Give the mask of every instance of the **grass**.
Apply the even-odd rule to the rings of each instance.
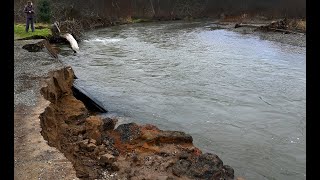
[[[28,34],[25,30],[25,24],[16,23],[14,26],[14,39],[18,39],[31,37],[34,36],[42,36],[46,37],[51,36],[50,26],[49,24],[37,23],[34,24],[35,28],[35,31],[33,32],[31,31],[31,27],[29,27],[29,31]],[[41,29],[38,29],[39,28]]]
[[[153,20],[149,19],[132,19],[132,23],[137,23],[150,22]]]

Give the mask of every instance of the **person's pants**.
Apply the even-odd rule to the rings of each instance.
[[[27,18],[26,23],[26,32],[28,32],[29,28],[29,24],[31,24],[31,29],[33,33],[34,31],[34,25],[33,18]]]

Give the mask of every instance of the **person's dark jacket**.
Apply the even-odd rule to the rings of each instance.
[[[24,11],[27,15],[27,18],[33,18],[34,16],[34,9],[32,5],[30,6],[26,5],[24,9]]]

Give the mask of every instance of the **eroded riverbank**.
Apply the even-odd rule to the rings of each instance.
[[[73,97],[71,88],[74,77],[72,69],[61,64],[55,59],[51,58],[44,52],[31,53],[22,49],[22,45],[29,43],[35,43],[35,41],[16,41],[15,46],[15,152],[15,179],[76,179],[75,174],[82,179],[213,179],[234,179],[234,171],[230,166],[224,165],[217,155],[205,153],[192,145],[193,139],[190,135],[176,131],[163,131],[152,125],[138,125],[134,123],[122,124],[115,128],[117,120],[95,116],[86,109],[83,103]],[[49,147],[42,138],[41,133],[50,146],[56,147]],[[40,96],[40,88],[42,96]]]
[[[222,29],[211,30],[205,27],[211,22],[190,22],[176,21],[126,25],[95,30],[87,32],[85,40],[79,44],[82,50],[79,54],[69,56],[66,49],[61,51],[66,57],[63,61],[71,65],[79,78],[76,81],[78,85],[84,87],[96,98],[100,100],[109,111],[110,117],[119,115],[122,122],[134,122],[155,124],[162,129],[178,130],[190,133],[194,139],[194,143],[204,151],[219,154],[226,163],[231,165],[239,175],[251,179],[263,178],[286,179],[303,179],[305,174],[305,48],[288,44],[265,40],[251,34],[244,34]],[[290,38],[287,33],[282,36]]]
[[[76,166],[77,175],[85,179],[94,177],[111,178],[129,177],[139,179],[143,177],[166,179],[175,178],[188,178],[196,176],[203,177],[207,176],[205,169],[196,168],[204,165],[200,163],[201,160],[217,171],[209,171],[209,175],[224,176],[230,176],[232,170],[227,166],[223,166],[217,156],[205,154],[201,156],[201,150],[193,148],[191,136],[183,133],[163,131],[151,125],[140,126],[135,124],[129,124],[116,127],[113,120],[91,116],[85,108],[82,103],[70,96],[62,98],[66,94],[70,93],[68,82],[72,81],[72,74],[68,69],[66,73],[59,73],[62,77],[59,87],[52,84],[53,89],[59,89],[52,94],[45,97],[54,102],[51,106],[39,93],[41,87],[46,86],[42,81],[48,77],[47,73],[52,70],[62,71],[62,65],[52,58],[46,59],[48,55],[42,52],[36,53],[30,53],[19,48],[21,44],[15,47],[16,53],[15,58],[15,171],[17,179],[29,179],[35,177],[41,177],[53,179],[74,179],[76,171],[72,169],[70,161]],[[47,110],[42,116],[42,133],[51,145],[61,150],[66,155],[63,155],[54,148],[49,147],[40,135],[39,115],[47,106]],[[132,165],[136,165],[137,171],[129,171]],[[138,152],[128,152],[123,149],[134,149]],[[180,145],[172,147],[172,142],[176,142]],[[290,36],[283,34],[288,41]],[[106,173],[113,171],[118,173],[110,174]],[[153,176],[149,176],[152,172],[156,172]],[[57,108],[57,101],[61,101]],[[133,133],[126,134],[127,130]],[[289,42],[284,39],[284,43]],[[35,146],[35,142],[40,144]],[[189,171],[191,167],[194,171]],[[49,171],[53,171],[55,176]],[[127,137],[131,140],[126,141]],[[213,164],[209,162],[218,162]],[[147,174],[141,176],[138,174]],[[170,163],[166,163],[169,159]]]

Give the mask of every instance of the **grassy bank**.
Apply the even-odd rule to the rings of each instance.
[[[25,30],[25,24],[22,24],[18,23],[14,25],[14,39],[29,38],[27,37],[37,36],[41,36],[46,37],[51,36],[50,26],[49,24],[37,23],[33,24],[35,25],[35,30],[33,33],[31,30],[31,26],[28,33]]]

